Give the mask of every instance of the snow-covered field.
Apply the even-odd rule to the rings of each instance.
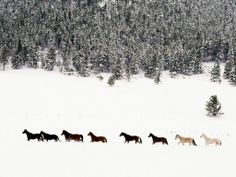
[[[86,78],[62,75],[56,72],[48,72],[40,70],[23,69],[0,72],[0,96],[0,177],[158,177],[235,177],[236,141],[236,119],[235,115],[236,95],[235,87],[230,86],[224,79],[221,84],[210,82],[207,74],[188,77],[179,75],[176,79],[172,79],[166,74],[161,75],[163,82],[159,85],[155,85],[153,81],[141,76],[135,76],[129,83],[125,80],[116,82],[115,87],[110,87],[106,84],[108,76],[104,74],[105,79],[101,81],[94,77]],[[34,133],[42,131],[59,135],[62,142],[47,142],[27,141],[25,134],[21,133],[25,128]],[[217,118],[206,117],[205,105],[210,96],[217,94],[222,106],[223,115]],[[85,143],[66,142],[60,134],[63,129],[73,133],[80,133],[84,135]],[[143,144],[124,144],[124,138],[118,136],[122,131],[134,135],[138,135],[143,139]],[[211,137],[221,138],[223,144],[221,147],[205,146],[204,140],[199,137],[204,132]],[[177,133],[184,136],[192,136],[199,146],[177,145],[178,141],[174,139]],[[98,135],[107,136],[108,144],[96,143],[90,143],[90,138],[86,135],[90,130]],[[167,138],[169,145],[165,146],[159,144],[153,145],[151,140],[148,136],[150,132]]]

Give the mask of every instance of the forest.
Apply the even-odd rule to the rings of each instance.
[[[202,62],[213,61],[217,63],[226,62],[230,63],[228,74],[231,72],[236,76],[236,65],[234,61],[236,57],[236,27],[236,0],[230,0],[227,1],[217,0],[106,0],[21,0],[1,0],[0,7],[0,63],[4,71],[6,65],[14,69],[19,69],[23,67],[34,68],[43,68],[50,71],[58,67],[60,71],[75,72],[84,77],[88,76],[92,73],[100,73],[104,72],[113,74],[111,79],[115,80],[123,78],[127,78],[142,71],[149,78],[158,78],[162,70],[169,70],[171,75],[182,74],[189,75],[202,73]]]

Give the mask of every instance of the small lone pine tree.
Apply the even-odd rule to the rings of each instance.
[[[205,108],[208,113],[208,115],[210,115],[217,116],[215,115],[219,114],[219,112],[221,108],[221,104],[218,99],[217,96],[218,95],[214,95],[212,96],[211,96],[209,101],[207,101],[206,106],[206,108]]]
[[[213,82],[221,82],[221,78],[219,77],[221,77],[220,64],[218,60],[212,69],[211,72],[211,79],[209,79]]]
[[[113,86],[115,83],[116,78],[115,75],[111,75],[113,76],[110,76],[107,83],[109,86]]]

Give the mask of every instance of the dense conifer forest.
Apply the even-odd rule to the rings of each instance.
[[[7,65],[16,70],[23,67],[36,68],[43,68],[47,70],[53,70],[58,67],[60,71],[71,71],[76,72],[82,76],[89,76],[90,73],[99,73],[104,72],[113,73],[110,81],[133,75],[143,71],[146,77],[153,78],[158,84],[161,71],[168,70],[174,75],[179,73],[189,75],[202,73],[202,61],[228,62],[224,77],[231,80],[231,82],[236,82],[235,72],[236,40],[236,0],[230,0],[225,1],[219,0],[107,0],[107,1],[95,0],[1,0],[0,7],[0,61],[3,71]]]

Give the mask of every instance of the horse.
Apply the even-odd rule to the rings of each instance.
[[[138,143],[142,144],[142,139],[138,136],[132,136],[127,134],[123,132],[121,132],[120,137],[123,136],[124,136],[125,140],[124,144],[125,143],[127,142],[128,143],[131,141],[135,141],[135,144]]]
[[[26,128],[22,133],[22,134],[26,134],[28,142],[29,141],[32,139],[32,140],[37,139],[39,141],[43,141],[43,136],[42,138],[41,134],[37,133],[36,134],[30,133]]]
[[[53,134],[49,134],[42,131],[40,133],[44,140],[49,141],[47,140],[51,140],[60,141],[57,135]]]
[[[189,145],[192,145],[197,146],[197,145],[194,139],[190,137],[183,137],[177,134],[175,137],[175,141],[178,137],[180,141],[179,141],[178,145],[181,143],[183,146],[185,143],[189,143]]]
[[[104,143],[107,143],[107,141],[106,137],[102,136],[96,136],[91,132],[89,132],[88,135],[89,136],[91,137],[91,142],[100,142],[100,141]]]
[[[168,144],[167,139],[164,137],[158,137],[151,133],[150,133],[148,137],[151,137],[153,141],[153,144],[160,142],[163,144],[169,145]]]
[[[72,134],[68,132],[65,130],[63,130],[61,134],[61,136],[64,135],[65,136],[65,140],[68,141],[72,140],[80,142],[81,140],[83,143],[83,135],[79,134]]]
[[[218,145],[222,145],[222,143],[220,139],[216,138],[211,138],[207,137],[204,133],[200,136],[200,138],[204,138],[205,140],[205,144],[207,145],[211,144],[215,144],[217,146]]]

